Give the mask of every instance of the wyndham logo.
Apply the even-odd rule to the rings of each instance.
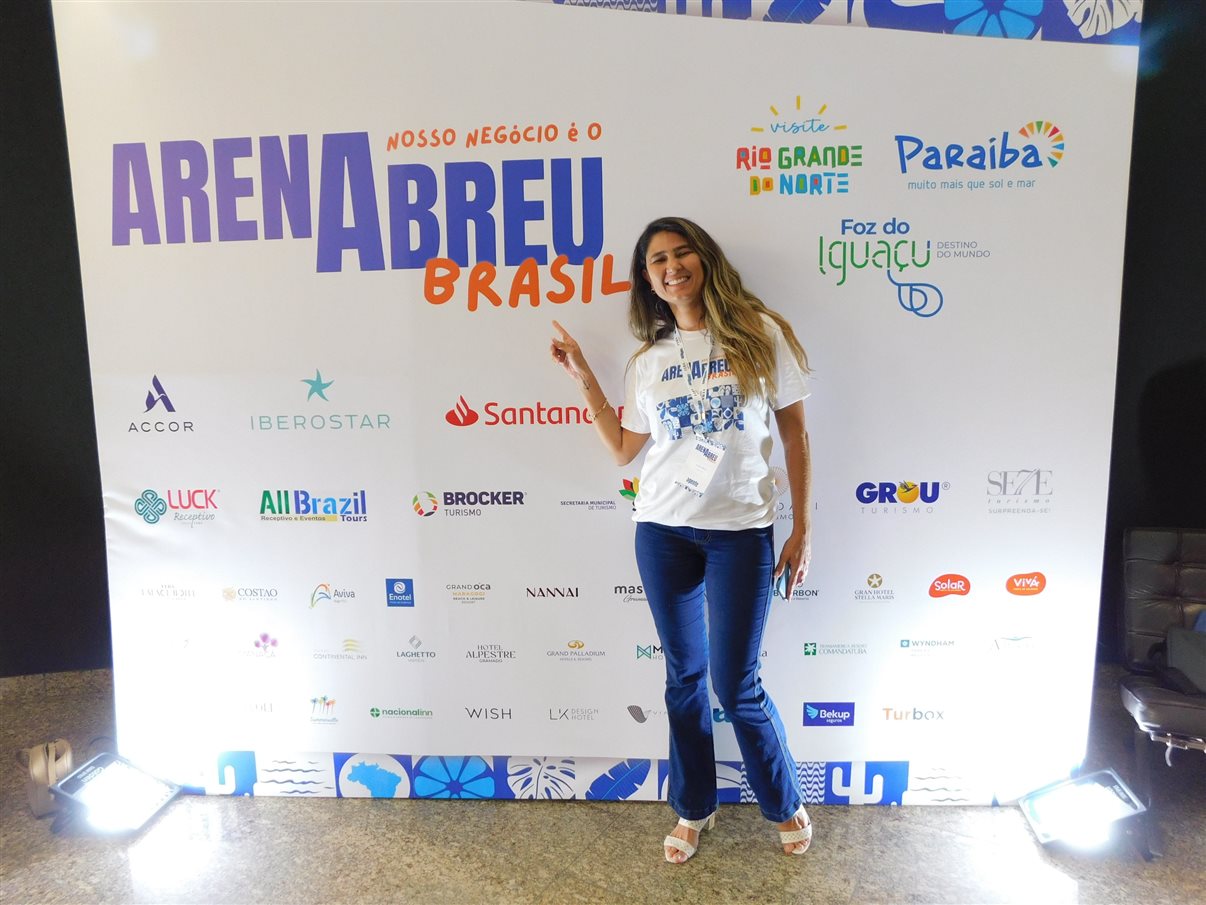
[[[855,703],[851,702],[804,702],[803,726],[854,726]]]
[[[415,603],[414,594],[414,584],[412,579],[406,578],[388,578],[386,582],[387,603],[388,607],[414,607]]]

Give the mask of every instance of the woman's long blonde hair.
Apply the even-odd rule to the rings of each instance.
[[[804,372],[809,372],[806,354],[788,321],[746,289],[737,270],[732,266],[714,239],[695,222],[679,217],[664,217],[653,221],[643,231],[635,246],[632,260],[629,326],[642,345],[633,356],[633,361],[660,340],[673,334],[676,323],[669,305],[656,294],[645,276],[647,251],[651,240],[658,233],[667,232],[682,236],[702,260],[704,284],[701,296],[707,328],[723,352],[743,394],[748,397],[774,392],[776,371],[774,341],[766,331],[762,315],[770,317],[780,328],[788,345]]]

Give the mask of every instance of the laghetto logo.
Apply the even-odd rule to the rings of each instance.
[[[954,595],[967,595],[970,591],[971,584],[969,579],[962,575],[951,573],[941,575],[933,580],[929,588],[929,597],[938,598]]]
[[[1020,596],[1032,596],[1041,593],[1046,587],[1046,579],[1044,574],[1038,571],[1030,573],[1021,573],[1011,576],[1006,582],[1006,589],[1009,593]]]
[[[539,401],[532,405],[510,405],[491,400],[483,405],[484,419],[461,395],[454,406],[445,413],[445,422],[456,427],[468,427],[480,422],[484,426],[556,426],[593,423],[587,407],[573,406],[547,405]],[[622,417],[622,405],[617,411]]]
[[[908,174],[915,161],[923,169],[933,171],[964,169],[983,171],[1008,169],[1016,166],[1026,170],[1037,170],[1045,166],[1054,168],[1062,161],[1065,150],[1065,136],[1058,126],[1048,121],[1037,120],[1026,124],[1016,130],[1018,137],[1010,144],[1010,132],[1006,130],[982,143],[966,145],[957,142],[929,144],[920,137],[902,134],[894,136],[901,174]]]

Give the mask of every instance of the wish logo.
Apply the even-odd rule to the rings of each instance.
[[[1031,468],[1027,469],[1006,469],[991,471],[987,474],[986,487],[989,515],[1043,515],[1052,513],[1053,483],[1053,474],[1050,469]]]
[[[489,721],[506,720],[512,720],[512,711],[510,708],[490,707],[463,707],[466,717],[473,720],[485,720]]]
[[[859,510],[865,514],[931,514],[943,491],[949,490],[950,482],[921,482],[901,481],[897,482],[863,482],[856,486],[855,495],[858,502],[864,504]]]
[[[414,585],[412,580],[408,578],[388,578],[386,583],[387,607],[414,607],[415,603]]]
[[[157,524],[171,512],[170,521],[195,526],[214,521],[217,508],[216,498],[217,488],[195,488],[193,489],[169,489],[162,497],[157,490],[150,489],[144,490],[134,502],[134,511],[148,524]]]
[[[177,418],[165,418],[161,416],[159,420],[131,421],[126,431],[145,434],[155,433],[166,434],[190,433],[194,431],[194,422]],[[148,414],[159,409],[168,414],[176,414],[176,408],[157,375],[153,375],[150,388],[146,394],[144,414]]]
[[[320,370],[316,368],[313,378],[303,378],[299,381],[305,386],[307,410],[273,414],[254,414],[249,416],[249,429],[256,432],[309,431],[322,432],[369,433],[391,429],[391,416],[386,413],[367,413],[344,410],[332,413],[327,407],[332,401],[327,394],[336,381],[324,379]]]
[[[805,702],[803,706],[803,726],[853,726],[855,718],[855,702]]]
[[[366,490],[353,491],[347,496],[325,496],[318,492],[303,490],[266,490],[261,491],[260,516],[261,521],[327,522],[335,523],[368,522]]]
[[[849,142],[846,134],[848,125],[828,112],[828,103],[805,104],[799,94],[792,102],[767,104],[772,118],[757,120],[749,129],[762,142],[781,142],[777,145],[751,144],[738,146],[735,151],[735,168],[745,182],[749,196],[822,196],[849,193],[853,171],[863,166],[863,145]]]
[[[455,405],[445,413],[444,420],[453,427],[469,427],[480,422],[483,427],[508,426],[557,426],[593,423],[587,408],[582,406],[547,405],[541,401],[530,404],[515,405],[489,401],[483,405],[484,418],[460,395]],[[622,418],[622,405],[616,412]]]

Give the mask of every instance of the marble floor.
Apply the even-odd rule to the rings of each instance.
[[[801,858],[783,856],[753,805],[726,806],[694,859],[681,867],[664,863],[659,842],[674,820],[665,804],[573,802],[463,802],[409,800],[180,797],[143,834],[131,839],[96,837],[71,828],[53,835],[50,818],[34,819],[26,805],[23,772],[10,753],[0,774],[0,903],[183,902],[645,903],[898,902],[970,903],[997,902],[1189,903],[1206,901],[1206,757],[1180,751],[1173,768],[1156,771],[1155,794],[1167,834],[1165,858],[1146,863],[1125,838],[1100,855],[1042,849],[1017,808],[903,807],[812,807],[817,836],[811,851]],[[7,753],[63,734],[79,756],[111,745],[114,706],[108,671],[0,679],[0,738]],[[1118,703],[1118,667],[1102,665],[1098,670],[1087,768],[1111,766],[1129,781],[1131,721]]]

